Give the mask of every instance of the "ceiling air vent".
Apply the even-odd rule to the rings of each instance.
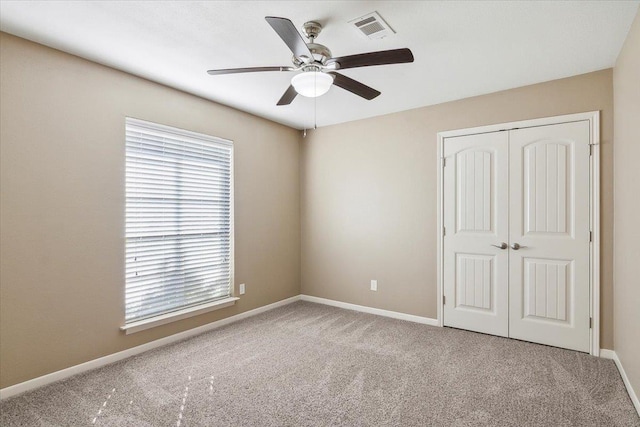
[[[353,25],[354,25],[358,32],[370,39],[380,39],[396,33],[391,28],[376,11],[350,21],[348,22]]]

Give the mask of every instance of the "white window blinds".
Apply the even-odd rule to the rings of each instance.
[[[125,302],[127,323],[144,319],[229,297],[231,292],[232,258],[232,179],[233,149],[232,142],[204,135],[134,119],[126,118],[126,285]]]

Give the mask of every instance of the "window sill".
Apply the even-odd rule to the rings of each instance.
[[[220,309],[234,305],[239,298],[235,297],[231,297],[191,307],[177,311],[127,324],[119,328],[128,335],[134,333],[148,329],[165,324],[202,314],[208,312]]]

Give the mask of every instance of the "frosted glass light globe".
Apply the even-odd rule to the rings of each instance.
[[[330,75],[322,72],[314,71],[307,71],[296,75],[292,78],[291,83],[298,94],[307,97],[317,97],[327,93],[333,83],[333,77]]]

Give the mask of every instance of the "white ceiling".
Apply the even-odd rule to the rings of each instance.
[[[0,30],[7,32],[300,129],[346,122],[599,70],[613,66],[638,8],[639,1],[385,1],[2,1],[0,5]],[[407,47],[413,51],[415,63],[351,69],[341,72],[381,91],[381,95],[370,102],[336,87],[315,100],[298,96],[290,106],[275,106],[294,73],[268,72],[219,76],[207,76],[206,69],[258,66],[285,66],[291,64],[291,52],[265,21],[264,16],[279,16],[291,19],[298,29],[306,21],[317,20],[325,27],[317,41],[329,47],[336,56]],[[381,40],[368,40],[346,22],[373,11],[379,12],[397,34]]]

